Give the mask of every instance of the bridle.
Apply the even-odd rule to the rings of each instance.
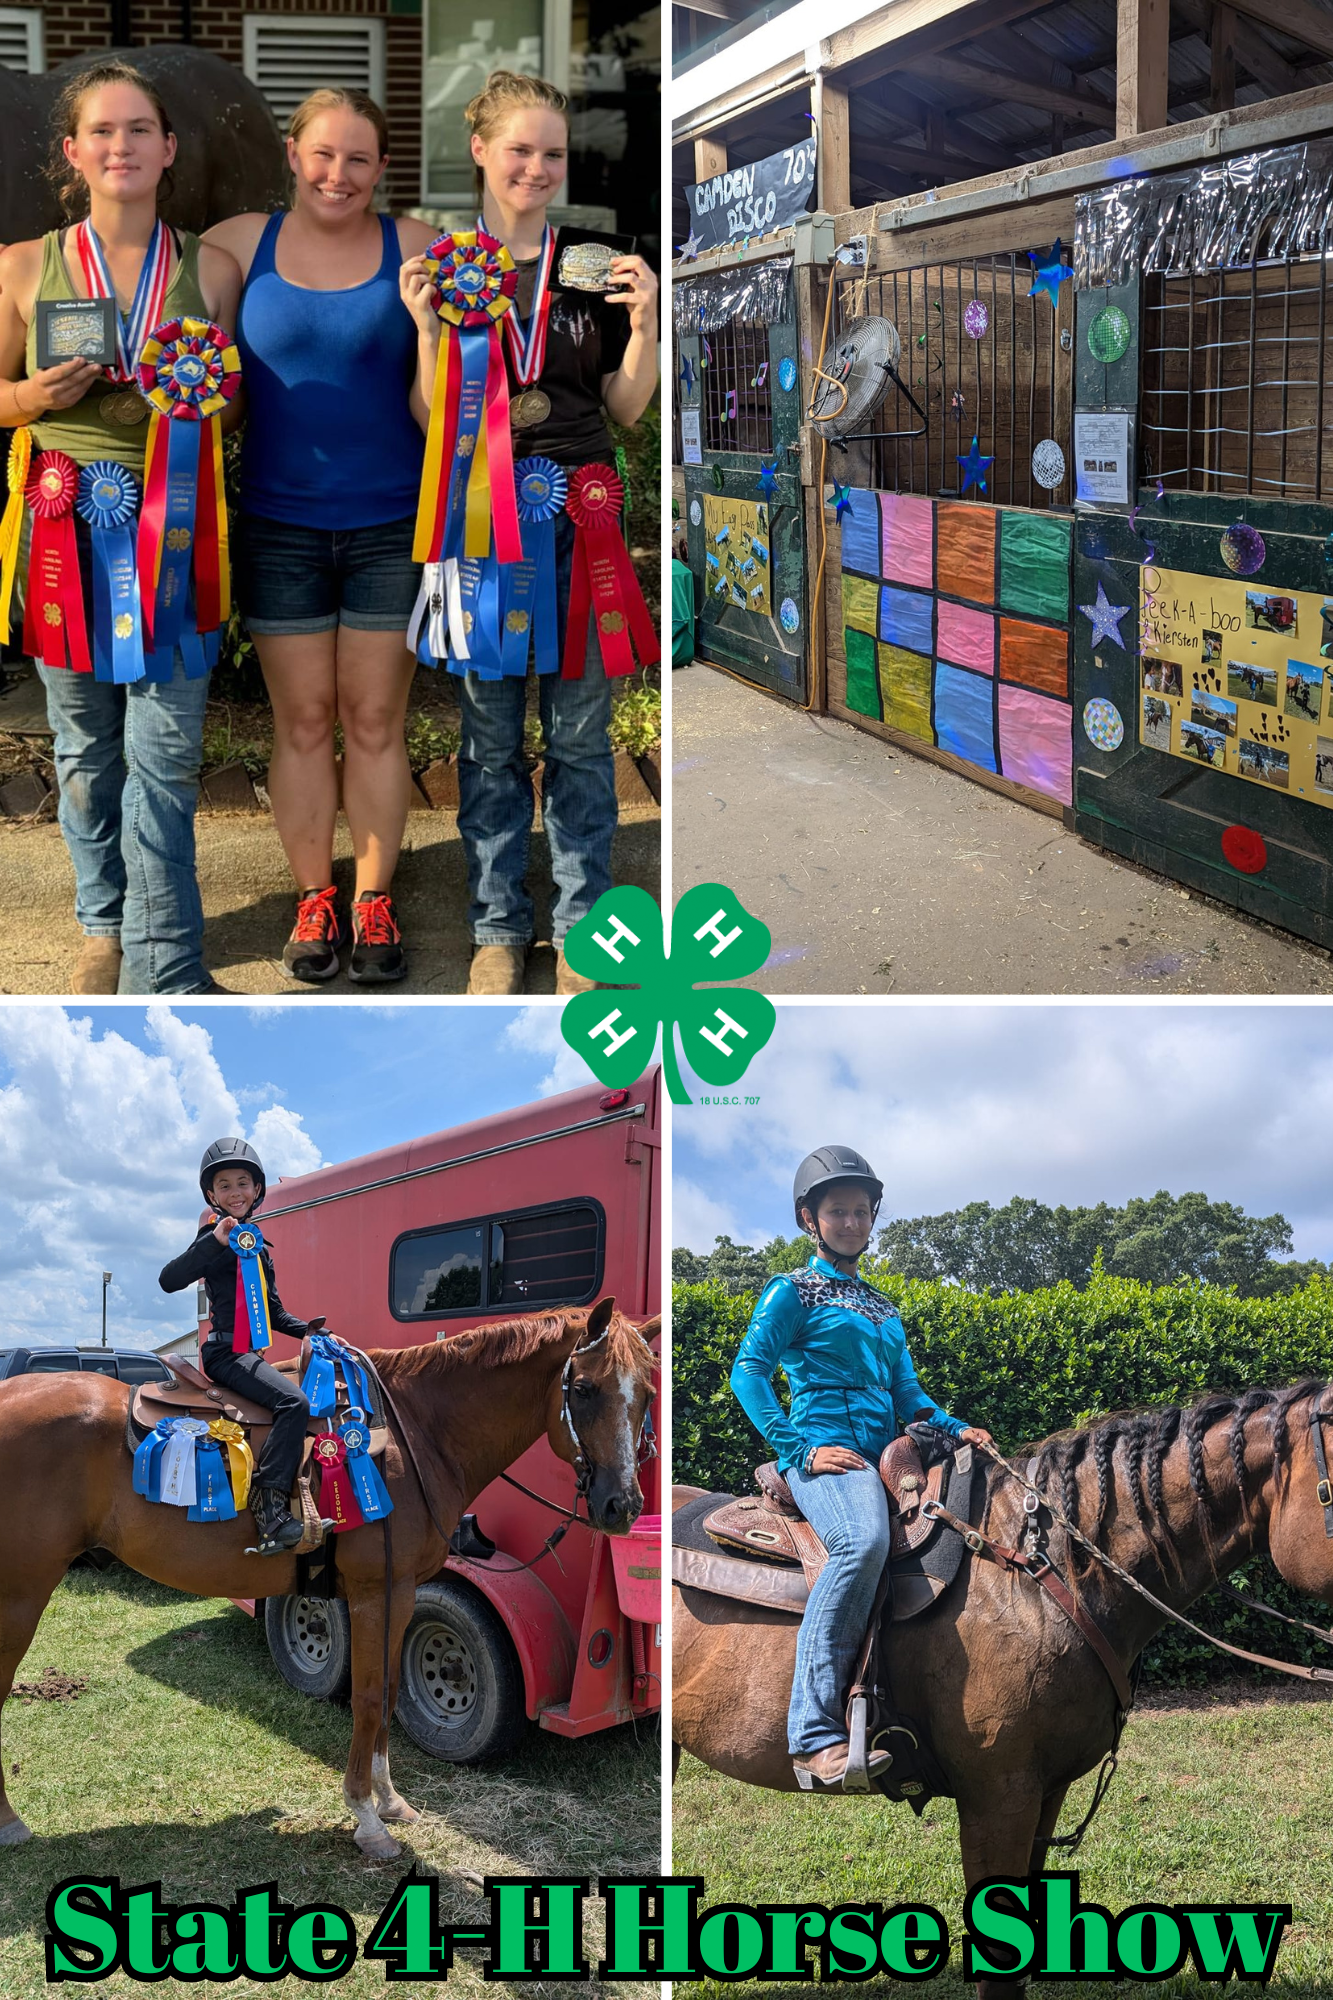
[[[1312,1450],[1318,1479],[1316,1494],[1318,1504],[1323,1508],[1326,1538],[1333,1539],[1333,1483],[1330,1479],[1323,1434],[1323,1424],[1333,1423],[1333,1410],[1324,1410],[1320,1406],[1323,1391],[1312,1403],[1309,1420]]]
[[[574,1422],[569,1399],[576,1363],[599,1346],[610,1336],[611,1324],[610,1320],[601,1333],[583,1346],[576,1346],[566,1361],[561,1378],[561,1418],[573,1448],[576,1479],[576,1502],[587,1497],[598,1468],[586,1452]],[[646,1407],[635,1446],[637,1468],[642,1466],[658,1456],[654,1430],[651,1422],[651,1398]]]

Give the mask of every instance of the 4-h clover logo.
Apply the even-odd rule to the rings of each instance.
[[[634,1083],[651,1061],[660,1023],[663,1030],[662,1056],[671,1101],[690,1104],[681,1076],[674,1038],[678,1027],[686,1063],[706,1083],[725,1087],[736,1082],[773,1032],[777,1013],[767,995],[751,990],[699,990],[699,982],[738,979],[760,969],[772,944],[768,928],[748,913],[733,892],[721,884],[703,884],[689,890],[677,904],[672,918],[670,954],[665,951],[661,909],[645,890],[628,886],[607,892],[564,939],[564,954],[573,970],[604,985],[638,990],[588,992],[567,1001],[560,1021],[565,1041],[585,1059],[600,1082],[615,1089]]]

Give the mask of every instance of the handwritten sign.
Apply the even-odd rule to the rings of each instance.
[[[1200,766],[1333,807],[1333,598],[1146,566],[1141,574],[1140,742]]]
[[[815,141],[813,137],[749,165],[731,168],[709,180],[687,186],[686,195],[694,233],[703,249],[713,249],[789,226],[808,207],[815,190]]]
[[[704,495],[705,591],[715,616],[728,606],[771,617],[771,556],[768,507],[764,503],[713,495]]]

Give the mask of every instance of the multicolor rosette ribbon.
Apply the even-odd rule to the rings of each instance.
[[[73,513],[80,472],[74,460],[61,451],[41,451],[33,461],[23,499],[33,518],[25,604],[24,645],[27,652],[50,668],[68,667],[81,672],[92,672],[92,659],[89,651]]]
[[[370,1428],[365,1422],[351,1420],[338,1426],[335,1434],[342,1440],[346,1453],[346,1466],[363,1521],[369,1522],[381,1519],[393,1510],[393,1503],[382,1478],[370,1454]]]
[[[209,1437],[215,1441],[225,1458],[235,1510],[239,1511],[246,1506],[254,1473],[254,1458],[243,1428],[232,1420],[220,1416],[209,1424]]]
[[[230,572],[219,416],[240,387],[240,354],[226,333],[209,321],[186,317],[158,325],[143,347],[137,370],[139,390],[153,410],[148,437],[137,554],[145,633],[152,650],[147,669],[149,679],[170,679],[177,647],[182,651],[187,677],[200,678],[217,660],[219,631],[230,615]]]
[[[566,507],[577,528],[561,677],[575,680],[583,677],[589,616],[594,616],[604,669],[608,676],[626,675],[661,658],[658,636],[631,563],[619,525],[624,486],[614,470],[605,464],[595,463],[581,467],[570,476]]]
[[[521,560],[522,548],[513,491],[508,382],[498,325],[513,305],[518,272],[504,244],[481,229],[439,236],[426,253],[434,278],[432,305],[442,321],[417,518],[413,560],[428,564],[456,564],[465,557],[485,564],[492,551],[500,564]]]
[[[237,1273],[234,1326],[232,1348],[237,1353],[267,1349],[272,1343],[271,1320],[262,1260],[264,1240],[258,1227],[251,1222],[236,1225],[229,1234],[228,1243],[237,1258]]]
[[[348,1447],[340,1433],[330,1431],[316,1436],[312,1445],[312,1455],[321,1472],[319,1506],[321,1515],[329,1520],[331,1533],[345,1532],[363,1525],[363,1518],[347,1464]]]
[[[538,675],[557,671],[560,663],[556,578],[555,520],[566,504],[568,483],[565,471],[551,459],[535,456],[520,460],[514,467],[518,512],[523,532],[524,560],[502,571],[501,604],[501,667],[504,675],[526,675],[530,642]]]
[[[351,1407],[364,1411],[371,1407],[370,1384],[364,1367],[347,1345],[335,1335],[321,1333],[310,1336],[311,1358],[300,1386],[310,1405],[311,1414],[317,1417],[335,1414],[337,1406],[337,1371],[341,1370]]]
[[[209,1425],[198,1418],[181,1417],[162,1419],[135,1449],[132,1478],[133,1490],[152,1502],[187,1507],[190,1521],[232,1520],[247,1496],[253,1461],[239,1425],[222,1418]],[[235,1455],[240,1452],[244,1485],[239,1485]]]
[[[0,643],[9,637],[13,594],[17,573],[32,445],[30,430],[22,425],[12,433],[7,462],[8,497],[0,522]]]
[[[93,564],[93,649],[95,678],[121,684],[140,680],[146,674],[134,532],[139,494],[134,476],[120,464],[104,460],[87,465],[80,475],[77,511],[91,528]]]

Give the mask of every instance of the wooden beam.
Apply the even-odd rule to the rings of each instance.
[[[1317,8],[1308,0],[1229,0],[1236,12],[1248,16],[1262,27],[1276,28],[1283,34],[1333,60],[1333,17]]]
[[[816,163],[819,206],[828,214],[840,214],[852,207],[850,180],[851,141],[848,91],[842,83],[821,74],[814,79],[811,95],[814,126],[817,138]]]
[[[869,141],[856,141],[857,156],[888,166],[901,173],[920,176],[931,183],[966,178],[975,172],[977,163],[953,153],[877,139]],[[984,167],[982,172],[992,172],[994,168]],[[1015,158],[1010,169],[1019,164]]]
[[[896,142],[903,137],[927,133],[931,107],[896,80],[877,79],[873,88],[856,89],[852,97],[856,126]],[[988,168],[1010,166],[1014,157],[1014,146],[988,140],[957,121],[956,113],[967,111],[967,105],[951,106],[952,135],[936,150],[956,152]]]
[[[1230,5],[1218,5],[1213,10],[1210,32],[1210,86],[1208,107],[1211,114],[1234,109],[1236,85],[1235,12]]]
[[[1306,86],[1297,69],[1286,61],[1272,45],[1262,31],[1246,19],[1237,18],[1234,6],[1228,9],[1233,18],[1233,40],[1237,64],[1269,95],[1279,96],[1291,93]],[[1206,42],[1211,38],[1212,0],[1174,0],[1175,10]]]
[[[1117,74],[1116,137],[1123,138],[1164,128],[1167,123],[1167,71],[1169,48],[1169,0],[1117,0]]]
[[[1087,85],[1053,86],[1030,76],[1019,76],[954,55],[942,54],[912,62],[908,71],[930,79],[959,84],[990,99],[1012,101],[1095,125],[1111,125],[1115,106]]]
[[[907,14],[901,0],[894,1],[825,39],[822,45],[826,67],[838,68],[854,62],[863,65],[857,71],[857,85],[922,58],[955,46],[995,26],[1002,26],[1044,10],[1053,0],[973,0],[961,6],[945,7],[936,0],[922,0]]]
[[[696,183],[701,183],[727,171],[728,157],[726,144],[711,137],[701,137],[694,140],[695,177]]]
[[[743,0],[672,0],[672,4],[686,12],[734,22],[744,19],[748,11]]]

